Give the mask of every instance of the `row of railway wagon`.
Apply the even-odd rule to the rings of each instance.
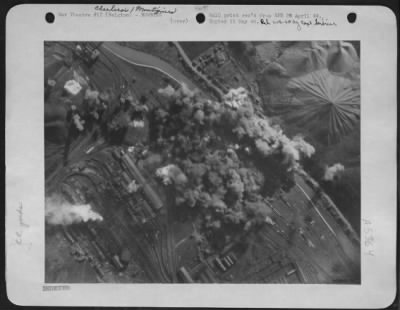
[[[232,251],[224,255],[217,255],[213,257],[206,261],[204,261],[195,266],[189,271],[183,266],[179,269],[178,274],[181,280],[185,283],[193,283],[197,282],[204,283],[213,283],[218,282],[214,274],[220,273],[218,274],[224,273],[230,269],[237,261],[237,256]]]
[[[236,255],[232,252],[224,256],[220,257],[217,256],[213,261],[214,265],[215,266],[222,272],[224,272],[231,268],[235,263],[237,260],[237,259]]]
[[[129,153],[125,153],[122,149],[115,149],[112,154],[115,159],[120,162],[123,170],[121,174],[123,180],[123,184],[128,192],[131,190],[129,188],[133,181],[138,184],[139,188],[139,194],[143,195],[144,199],[138,199],[133,207],[127,209],[134,221],[139,222],[145,223],[149,218],[154,218],[157,212],[159,212],[163,207],[163,203],[156,192],[153,189],[145,178],[135,164],[133,159]],[[139,221],[134,215],[134,212],[140,212],[144,213]]]
[[[124,220],[123,216],[113,215],[111,220],[108,216],[105,222],[99,223],[94,223],[90,222],[63,227],[63,232],[66,238],[71,244],[74,250],[80,255],[76,256],[77,260],[83,259],[87,259],[98,274],[100,280],[105,278],[105,263],[108,262],[116,271],[121,272],[127,267],[130,259],[130,253],[136,252],[135,246],[128,240],[132,235],[132,231],[127,231],[127,229],[144,227],[147,223],[151,223],[150,219],[154,218],[163,207],[163,203],[157,194],[149,184],[135,164],[133,159],[130,154],[126,153],[121,149],[114,149],[111,156],[120,164],[110,168],[111,170],[118,171],[117,179],[120,185],[127,187],[134,181],[140,186],[138,192],[130,193],[125,190],[123,194],[119,192],[119,198],[123,199],[126,213],[130,215],[131,221]],[[72,203],[86,203],[85,195],[87,191],[85,191],[76,179],[73,178],[72,187],[64,184],[63,189],[63,194]],[[101,202],[97,203],[94,201],[97,207],[101,207]],[[118,165],[120,169],[115,169]],[[107,162],[104,156],[104,162]],[[129,221],[129,225],[125,224]]]
[[[104,278],[105,274],[105,269],[103,265],[105,262],[109,262],[117,271],[123,271],[128,263],[129,262],[121,258],[127,254],[123,254],[127,249],[122,249],[116,250],[112,249],[106,245],[97,238],[98,234],[96,230],[91,227],[87,229],[90,231],[90,236],[86,236],[86,230],[82,227],[63,227],[63,232],[65,237],[71,244],[74,252],[78,251],[78,255],[74,257],[79,261],[87,259],[98,275],[100,280]],[[116,243],[115,246],[119,247]],[[110,236],[107,237],[109,240]]]

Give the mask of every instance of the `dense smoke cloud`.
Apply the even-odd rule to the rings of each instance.
[[[294,138],[293,136],[292,143],[293,143],[295,148],[302,153],[305,157],[310,158],[315,152],[315,148],[310,144],[306,142],[302,136],[298,135],[297,134]]]
[[[325,171],[323,179],[327,181],[331,181],[335,179],[335,177],[338,177],[345,169],[343,165],[339,163],[337,163],[333,165],[325,168]]]
[[[282,140],[282,150],[281,150],[284,156],[284,161],[286,164],[290,164],[292,166],[300,160],[300,155],[299,151],[296,147],[296,145],[285,136],[283,136],[281,140]]]
[[[91,209],[90,204],[73,205],[63,200],[57,196],[53,196],[46,199],[45,206],[45,216],[47,224],[56,225],[70,225],[76,223],[86,222],[91,221],[102,221],[103,217],[99,214]]]
[[[169,84],[164,88],[157,89],[159,94],[169,98],[173,97],[177,98],[186,97],[192,98],[196,93],[196,91],[191,90],[185,83],[182,83],[180,87],[176,89]]]
[[[162,179],[163,183],[166,185],[172,184],[173,182],[177,185],[181,185],[186,184],[188,180],[186,176],[178,166],[171,164],[166,166],[158,168],[156,171],[156,176]]]
[[[224,95],[224,96],[223,100],[225,104],[235,109],[236,109],[245,104],[249,104],[250,103],[247,91],[244,87],[240,87],[236,89],[230,89],[228,93]]]
[[[315,148],[304,140],[303,137],[298,135],[290,139],[284,135],[282,135],[280,140],[282,145],[282,152],[285,158],[284,163],[289,164],[293,168],[297,167],[298,163],[302,155],[308,158],[312,156],[315,152]]]
[[[158,93],[162,95],[168,97],[172,97],[175,93],[175,89],[170,85],[168,85],[164,88],[162,88],[158,89]]]
[[[249,113],[240,113],[242,116],[239,120],[238,125],[234,130],[240,139],[245,136],[254,139],[257,150],[266,157],[274,154],[281,153],[284,157],[284,163],[289,165],[289,169],[293,169],[297,167],[301,157],[311,157],[315,152],[315,148],[304,140],[302,136],[297,135],[291,139],[284,134],[281,128],[277,125],[272,125],[269,120],[256,115],[252,106],[252,103],[245,89],[240,88],[236,90],[230,90],[229,94],[241,94],[233,97],[235,98],[235,106],[241,112],[243,111],[243,107],[247,107],[244,109]],[[231,97],[226,96],[224,103],[228,106],[232,107],[232,103],[228,99]],[[247,108],[250,105],[251,109]]]

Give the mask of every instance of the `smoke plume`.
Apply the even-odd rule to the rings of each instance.
[[[46,199],[45,208],[45,218],[47,223],[51,225],[70,225],[76,223],[86,222],[91,221],[102,221],[103,217],[92,209],[90,204],[78,204],[74,205],[67,202],[56,196],[53,196]]]
[[[289,164],[291,168],[290,169],[296,168],[301,157],[301,155],[310,158],[315,152],[315,148],[310,144],[305,141],[302,137],[298,135],[291,139],[286,136],[282,134],[280,137],[280,143],[283,145],[281,150],[284,157],[284,163]]]
[[[281,153],[284,158],[283,162],[289,166],[289,170],[295,169],[299,166],[299,162],[302,157],[310,157],[315,153],[315,149],[312,145],[305,141],[301,135],[297,135],[291,139],[285,135],[279,125],[272,125],[269,120],[262,117],[255,113],[252,100],[249,97],[246,89],[241,87],[237,89],[232,89],[224,96],[224,104],[238,110],[241,115],[237,127],[233,130],[240,139],[246,136],[254,140],[257,150],[266,157],[274,154]]]
[[[323,179],[327,181],[331,181],[335,179],[335,177],[339,176],[345,169],[343,165],[339,163],[337,163],[333,165],[325,168],[325,171]]]
[[[175,89],[169,84],[164,88],[162,88],[158,89],[158,93],[164,96],[168,97],[172,97],[175,93]]]

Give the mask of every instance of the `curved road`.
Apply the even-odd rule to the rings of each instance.
[[[195,68],[192,64],[192,62],[185,52],[183,48],[181,46],[179,42],[172,42],[176,48],[178,52],[187,65],[192,71],[195,74],[221,99],[225,96],[224,95],[223,91],[216,86],[207,76],[203,74]]]
[[[194,83],[179,71],[171,65],[159,58],[155,56],[123,46],[113,42],[104,42],[101,48],[105,49],[116,57],[125,61],[133,65],[151,69],[156,70],[162,73],[175,81],[180,84],[186,84],[189,88],[193,89],[197,88]]]

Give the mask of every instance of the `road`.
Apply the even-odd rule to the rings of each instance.
[[[172,66],[166,62],[154,56],[129,48],[113,43],[108,43],[103,44],[100,48],[104,54],[116,57],[123,61],[133,65],[151,69],[158,71],[172,79],[179,84],[185,84],[192,89],[196,88],[193,82]],[[152,271],[156,277],[161,278],[166,282],[171,278],[176,282],[176,275],[175,256],[173,251],[175,244],[170,231],[169,223],[166,223],[166,231],[162,234],[162,238],[158,243],[158,247],[147,245],[147,247],[136,240],[137,244],[153,263],[152,265],[153,269],[158,265],[158,269]],[[91,140],[91,133],[81,136],[71,143],[68,153],[68,161],[71,163],[86,156],[85,151]],[[59,172],[62,165],[61,160],[59,165],[51,176],[47,179],[47,183],[58,184],[58,182],[54,182],[58,176],[61,180],[65,175]],[[128,231],[128,229],[123,221],[119,221],[119,229]],[[91,180],[89,174],[84,176]],[[89,184],[93,187],[96,188],[95,184]],[[75,176],[80,179],[83,176]],[[126,233],[126,236],[130,236],[130,233]],[[122,75],[117,66],[117,70]],[[119,83],[124,83],[120,79]],[[96,167],[100,169],[105,167]],[[104,173],[110,171],[101,171]],[[114,231],[120,231],[115,228]],[[125,237],[120,236],[122,240]],[[129,244],[128,240],[125,242]]]
[[[180,42],[173,42],[174,45],[179,53],[186,64],[192,71],[195,74],[221,99],[223,98],[224,94],[219,88],[210,81],[208,77],[200,72],[194,67],[193,66],[191,61],[187,55],[186,54],[184,50],[179,43]]]
[[[357,272],[360,267],[360,246],[356,241],[352,242],[346,234],[342,225],[327,210],[327,202],[322,194],[317,194],[313,187],[307,183],[302,175],[295,174],[295,185],[287,192],[283,191],[268,202],[274,213],[273,218],[276,225],[264,227],[260,235],[265,239],[265,243],[272,247],[275,251],[280,250],[287,252],[293,261],[300,267],[305,279],[306,283],[328,283],[338,281],[358,281]]]
[[[318,273],[322,276],[331,275],[333,263],[337,261],[347,267],[349,262],[355,265],[359,264],[359,248],[351,242],[335,219],[328,213],[321,201],[314,201],[315,192],[300,176],[296,176],[296,185],[290,194],[285,194],[288,203],[281,202],[273,203],[273,207],[282,217],[278,219],[280,231],[269,230],[263,235],[272,243],[276,243],[281,248],[286,248],[292,252],[293,257],[300,257],[303,262],[307,261],[319,270],[312,273]],[[150,245],[136,239],[135,242],[143,252],[143,256],[148,259],[154,269],[153,272],[156,278],[162,278],[168,283],[168,278],[172,277],[173,281],[176,274],[175,241],[171,232],[173,212],[168,208],[173,204],[167,203],[167,215],[166,227],[162,234],[162,238],[157,245]],[[196,88],[192,81],[166,62],[154,56],[110,42],[106,42],[99,48],[104,52],[130,64],[158,71],[180,84],[184,83],[191,88]],[[288,237],[288,229],[287,224],[291,220],[300,223],[306,213],[312,215],[316,223],[310,230],[303,233],[306,238],[316,245],[315,249],[306,244],[301,235],[297,234],[293,241],[294,246],[290,250],[287,243]],[[90,134],[74,141],[68,158],[73,162],[84,156],[84,146],[88,146],[91,139]],[[131,233],[123,220],[118,220],[120,226],[121,238],[128,244],[131,240],[127,237]],[[318,276],[311,276],[310,282],[318,282]],[[110,175],[112,168],[106,167],[103,173],[107,170]],[[100,170],[105,168],[98,165]],[[325,240],[320,239],[324,234]]]
[[[326,208],[326,204],[319,200],[317,203],[313,203],[311,197],[315,194],[313,190],[306,184],[302,178],[298,177],[296,181],[297,187],[301,189],[301,191],[309,202],[312,203],[315,210],[321,218],[325,224],[332,233],[337,242],[339,248],[343,255],[343,259],[347,260],[351,263],[355,264],[359,264],[360,256],[360,248],[356,246],[350,241],[349,237],[345,234],[342,226],[327,212]]]
[[[296,175],[295,180],[297,184],[278,201],[273,203],[274,208],[276,208],[282,216],[278,221],[282,222],[279,226],[280,228],[285,226],[288,219],[296,224],[297,228],[301,228],[301,234],[298,229],[292,242],[294,246],[290,249],[294,257],[303,260],[308,260],[317,269],[317,273],[324,277],[328,276],[333,278],[338,275],[333,271],[333,266],[337,265],[341,265],[347,274],[351,274],[360,267],[360,249],[359,245],[353,243],[345,233],[343,228],[331,214],[326,210],[326,202],[320,198],[316,199],[314,189],[307,184],[302,176]],[[309,216],[315,221],[313,225],[305,224],[304,220],[305,216]],[[311,241],[312,247],[307,243]],[[282,236],[286,236],[286,231]]]
[[[312,206],[319,216],[323,221],[325,224],[335,237],[337,236],[336,232],[333,229],[329,224],[328,222],[315,205],[310,197],[302,187],[297,183],[296,184],[296,185],[304,195]]]
[[[114,42],[105,42],[100,48],[100,50],[105,50],[109,52],[118,58],[124,60],[124,61],[133,65],[146,68],[155,70],[160,72],[180,84],[186,84],[189,88],[193,89],[197,88],[193,82],[183,74],[168,63],[157,57],[137,50],[120,45]]]

